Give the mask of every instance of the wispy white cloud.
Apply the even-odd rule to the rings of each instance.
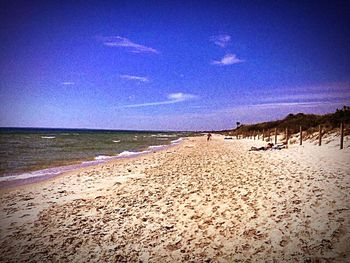
[[[278,90],[273,93],[266,93],[263,98],[248,99],[252,97],[251,93],[247,94],[240,94],[239,98],[233,100],[228,104],[221,103],[220,105],[207,103],[197,104],[202,101],[194,101],[180,112],[174,111],[166,113],[160,111],[152,112],[143,111],[137,114],[130,116],[134,111],[127,111],[122,115],[133,120],[135,126],[130,129],[139,127],[140,122],[150,129],[155,129],[182,130],[186,129],[191,130],[222,130],[236,127],[235,122],[239,121],[244,124],[262,122],[281,119],[291,113],[295,114],[301,112],[308,114],[323,114],[333,112],[337,109],[350,104],[349,90],[349,84],[328,84],[312,87],[289,87],[289,94],[284,95],[285,89]],[[335,94],[342,95],[344,96],[336,96]],[[269,97],[269,101],[264,99]],[[311,89],[310,93],[306,92]],[[295,92],[298,93],[293,96]]]
[[[252,97],[253,93],[249,92],[240,96],[244,101],[251,100],[257,102],[253,104],[270,105],[268,104],[275,105],[287,106],[294,105],[311,105],[315,102],[326,103],[333,103],[344,102],[348,104],[350,103],[350,84],[344,83],[332,83],[330,84],[324,84],[316,86],[306,86],[286,87],[282,87],[271,90],[261,90],[259,98]],[[248,97],[246,99],[243,97]]]
[[[75,82],[68,81],[60,83],[63,85],[68,85],[66,86],[71,85],[75,85]]]
[[[304,86],[303,85],[299,86],[281,86],[278,88],[285,90],[293,90],[293,93],[297,92],[300,93],[310,92],[315,93],[336,93],[349,92],[350,90],[350,82],[331,82],[329,83],[325,83],[312,85]]]
[[[350,100],[342,99],[344,100],[328,101],[314,101],[294,102],[285,102],[265,103],[255,104],[244,106],[247,107],[265,108],[269,108],[278,109],[282,107],[317,107],[327,105],[336,105],[349,104]]]
[[[125,48],[129,50],[134,53],[150,53],[159,54],[159,51],[151,47],[149,47],[139,44],[135,43],[128,39],[123,37],[117,36],[111,36],[107,37],[101,37],[99,38],[103,43],[105,46],[112,47],[116,47]]]
[[[268,108],[277,108],[282,107],[301,106],[316,106],[321,104],[325,104],[325,102],[319,101],[314,101],[310,102],[282,102],[268,103],[264,103],[248,105],[247,107],[251,107]]]
[[[277,97],[272,96],[259,99],[263,102],[268,102],[272,103],[277,102],[285,102],[298,103],[302,101],[308,102],[309,101],[314,100],[327,101],[325,102],[333,101],[337,101],[347,99],[350,101],[350,91],[346,92],[338,93],[323,93],[307,94],[309,93],[303,94],[299,94],[281,95]]]
[[[225,48],[229,43],[231,39],[231,36],[229,35],[216,35],[211,37],[210,36],[210,41],[215,43],[217,45],[223,48]]]
[[[131,75],[120,75],[120,78],[128,80],[133,80],[143,82],[147,82],[150,80],[146,77],[137,76]]]
[[[168,99],[179,101],[183,101],[197,98],[198,96],[192,94],[188,94],[180,92],[176,93],[172,93],[168,95]]]
[[[245,61],[240,59],[234,54],[228,53],[230,54],[226,54],[221,60],[215,61],[212,62],[213,65],[220,65],[222,66],[235,64],[244,62]]]
[[[178,93],[172,93],[167,96],[167,100],[164,101],[152,102],[138,104],[134,104],[122,106],[122,108],[129,108],[144,107],[151,106],[164,105],[177,103],[194,99],[198,98],[198,96],[192,94],[188,94],[180,92]]]

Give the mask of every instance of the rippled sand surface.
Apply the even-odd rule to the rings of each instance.
[[[178,262],[262,262],[266,261],[289,262],[316,262],[320,261],[345,262],[350,260],[350,147],[341,151],[334,147],[319,147],[307,142],[302,146],[291,146],[287,149],[259,152],[248,151],[252,145],[261,146],[262,142],[251,140],[226,140],[221,136],[215,135],[209,143],[205,137],[188,138],[180,146],[132,159],[115,161],[69,173],[49,181],[1,192],[0,217],[1,229],[0,258],[2,262]]]

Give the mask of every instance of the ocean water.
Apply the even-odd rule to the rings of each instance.
[[[100,163],[113,158],[117,158],[128,157],[157,150],[172,144],[179,143],[182,138],[193,134],[184,132],[121,131],[105,130],[53,129],[13,128],[0,128],[0,182],[32,178],[33,177],[50,176],[80,167]]]

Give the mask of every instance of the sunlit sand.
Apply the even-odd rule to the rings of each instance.
[[[64,262],[186,262],[226,262],[241,261],[262,262],[275,260],[281,262],[326,260],[340,262],[349,261],[350,223],[350,165],[349,161],[350,149],[346,140],[346,148],[341,151],[331,143],[321,147],[305,142],[303,146],[291,145],[288,149],[259,152],[249,152],[250,147],[263,145],[263,141],[245,140],[224,140],[224,136],[214,135],[212,140],[207,142],[205,137],[188,138],[182,144],[170,149],[127,160],[119,160],[69,173],[49,181],[1,192],[1,262],[57,261]]]

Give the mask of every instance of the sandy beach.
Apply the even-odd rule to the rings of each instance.
[[[75,171],[44,182],[0,191],[0,210],[1,262],[246,262],[350,262],[350,147],[340,150],[331,143],[320,147],[306,141],[303,146],[293,145],[287,149],[258,152],[249,151],[251,146],[263,146],[263,141],[248,140],[225,140],[224,136],[214,135],[212,140],[207,142],[205,137],[186,138],[181,144],[165,150],[134,158],[113,161],[104,164]]]

